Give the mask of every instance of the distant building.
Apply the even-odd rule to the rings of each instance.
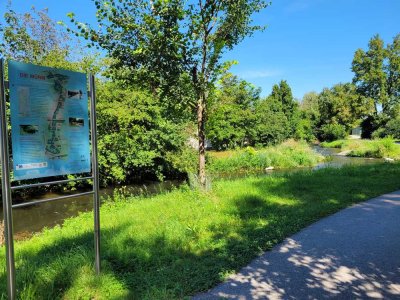
[[[351,136],[354,138],[361,138],[362,132],[362,128],[360,127],[355,127],[357,128],[353,128],[351,132]]]
[[[197,138],[191,137],[190,137],[188,141],[189,146],[190,146],[195,149],[198,150],[199,148],[199,142]],[[205,145],[206,149],[208,149],[212,148],[212,145],[210,141],[208,140],[206,140]]]

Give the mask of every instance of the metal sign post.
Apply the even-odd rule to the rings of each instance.
[[[15,269],[14,252],[13,229],[12,203],[10,178],[9,159],[8,137],[6,107],[4,75],[4,60],[1,58],[0,63],[0,113],[1,122],[0,123],[1,145],[2,187],[2,195],[4,218],[4,230],[6,254],[7,287],[8,297],[10,299],[15,299]]]
[[[96,274],[100,274],[100,211],[99,188],[99,173],[98,168],[97,145],[96,110],[95,77],[89,74],[90,98],[90,122],[91,144],[92,151],[91,154],[91,176],[71,179],[46,182],[16,186],[11,186],[10,171],[10,166],[7,125],[6,104],[5,93],[6,83],[4,80],[4,60],[0,59],[0,114],[1,120],[0,125],[0,129],[2,181],[2,195],[4,214],[4,228],[6,255],[7,286],[8,298],[12,300],[16,298],[15,269],[13,229],[12,208],[19,208],[42,203],[87,195],[93,195],[94,213],[94,236],[95,266]],[[47,186],[66,183],[76,181],[86,181],[91,179],[93,183],[92,191],[41,200],[34,200],[18,204],[12,204],[11,192],[15,190],[26,189],[41,186]]]
[[[99,189],[99,178],[98,163],[97,138],[96,110],[95,80],[95,77],[91,74],[89,75],[90,89],[90,109],[91,131],[92,157],[92,168],[94,200],[94,239],[95,259],[95,263],[96,273],[99,274],[100,272],[100,212]]]

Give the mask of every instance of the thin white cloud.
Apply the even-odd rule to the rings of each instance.
[[[288,13],[295,13],[304,11],[308,9],[312,6],[318,4],[319,4],[320,0],[292,0],[292,2],[290,2],[290,4],[285,7],[285,11]]]
[[[239,73],[239,76],[246,79],[250,79],[265,78],[278,76],[282,74],[282,72],[281,71],[271,70],[250,70]]]

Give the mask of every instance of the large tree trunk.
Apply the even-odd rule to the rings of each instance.
[[[206,150],[205,125],[205,96],[203,93],[198,100],[197,111],[198,134],[199,148],[199,160],[198,177],[200,185],[204,190],[206,187],[206,169],[205,162],[206,164],[205,154]]]

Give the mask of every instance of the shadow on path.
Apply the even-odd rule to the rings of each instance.
[[[380,299],[400,299],[400,192],[385,195],[361,204],[356,205],[315,223],[264,254],[227,281],[209,292],[192,298],[197,300],[204,299],[323,299],[329,298],[350,299],[365,299],[369,298]]]

